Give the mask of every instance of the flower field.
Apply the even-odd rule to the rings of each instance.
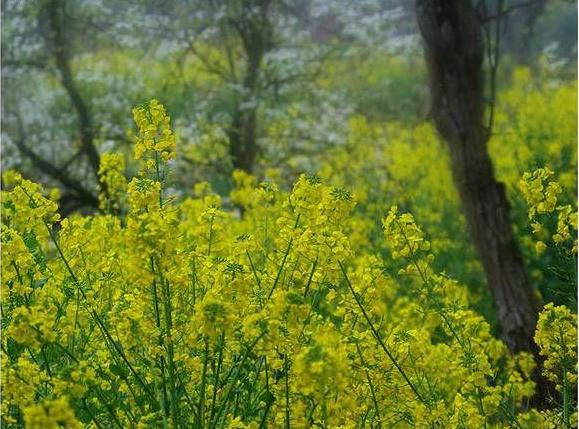
[[[136,128],[131,161],[138,171],[128,180],[122,152],[103,154],[100,167],[100,214],[59,217],[57,192],[46,190],[12,170],[4,172],[2,198],[2,427],[36,429],[77,428],[254,428],[576,428],[577,348],[576,307],[563,301],[546,304],[539,317],[535,338],[542,361],[540,370],[553,386],[547,405],[534,405],[536,360],[530,352],[511,354],[480,306],[480,290],[454,279],[474,277],[480,268],[460,247],[464,241],[439,225],[462,221],[458,215],[450,180],[434,162],[417,178],[406,134],[422,140],[421,159],[445,160],[431,128],[421,125],[414,129],[393,124],[389,130],[375,128],[359,118],[351,121],[349,141],[359,149],[339,148],[320,164],[320,176],[302,174],[288,187],[273,172],[263,182],[242,171],[234,172],[234,187],[227,196],[220,196],[205,182],[196,183],[192,196],[182,196],[171,187],[177,140],[164,106],[154,99],[132,109]],[[570,85],[539,103],[546,92],[530,93],[517,85],[503,94],[505,109],[497,113],[497,127],[524,135],[542,116],[556,113],[552,143],[542,144],[550,166],[530,165],[525,147],[538,148],[530,138],[515,156],[507,142],[513,134],[499,134],[490,142],[499,173],[523,206],[519,233],[534,262],[534,279],[539,283],[549,275],[546,267],[566,267],[565,261],[576,260],[577,206],[567,196],[576,190],[575,172],[556,162],[577,120],[561,109],[547,109],[572,99],[577,86]],[[391,181],[363,173],[369,162],[386,162]],[[408,190],[399,200],[382,201],[373,194],[402,195],[399,190]],[[361,177],[350,190],[346,173]],[[385,132],[393,137],[393,144],[380,146]],[[509,102],[533,108],[509,111]],[[510,176],[512,161],[525,170]],[[371,158],[363,151],[374,151],[382,155]],[[536,99],[521,102],[524,93]]]

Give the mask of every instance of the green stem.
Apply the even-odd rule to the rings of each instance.
[[[285,383],[285,428],[290,429],[290,407],[289,386],[289,370],[288,357],[287,352],[284,358]]]
[[[59,255],[76,286],[86,303],[90,315],[92,316],[104,337],[112,346],[127,366],[132,374],[143,388],[150,398],[156,401],[155,397],[131,364],[118,344],[113,339],[100,317],[90,305],[85,293],[80,284],[80,282],[74,273],[59,244],[54,234],[49,225],[45,222],[45,227],[47,228],[49,235],[55,246]]]
[[[353,287],[341,262],[338,262],[341,270],[346,280],[348,286],[357,304],[361,311],[373,334],[378,343],[411,389],[419,401],[428,406],[429,405],[423,398],[400,365],[386,346],[381,337],[375,328],[361,302],[354,290]]]
[[[361,361],[361,363],[364,369],[367,380],[368,381],[375,410],[375,415],[378,422],[378,428],[381,429],[382,427],[381,422],[381,418],[379,408],[373,383],[371,379],[370,374],[367,368],[367,364],[364,358],[361,350],[357,341],[355,343],[357,351]]]
[[[218,388],[221,369],[223,360],[224,340],[225,333],[223,331],[220,337],[220,345],[218,354],[218,358],[217,367],[214,373],[214,386],[212,398],[210,418],[210,421],[213,421],[215,414],[216,410],[215,405],[216,405],[217,393]]]
[[[157,287],[156,272],[154,259],[153,256],[150,257],[151,271],[153,275],[152,288],[153,301],[156,326],[159,334],[158,343],[162,349],[164,345],[163,334],[160,315],[159,297]],[[168,401],[166,387],[165,368],[162,355],[158,364],[161,376],[162,389],[158,389],[162,394],[160,401],[162,404],[164,422],[166,427],[167,413],[167,405]]]
[[[272,287],[268,295],[268,300],[272,295],[279,281],[282,272],[293,243],[293,236],[289,241],[288,245],[284,254],[284,256],[279,268],[275,279]],[[293,229],[295,230],[297,228],[300,216],[301,215],[298,215]]]
[[[265,334],[263,331],[259,336],[256,337],[253,341],[247,348],[242,358],[236,366],[234,373],[230,371],[225,378],[224,382],[228,382],[231,375],[233,375],[231,382],[229,382],[229,386],[227,391],[220,406],[220,408],[216,414],[216,418],[210,426],[210,428],[215,428],[218,422],[225,414],[228,404],[229,399],[234,390],[236,386],[237,382],[241,369],[244,365],[249,355],[257,343]]]
[[[208,350],[209,346],[207,338],[205,340],[204,359],[204,363],[202,372],[202,376],[200,394],[199,402],[198,407],[198,420],[200,428],[204,426],[204,417],[205,395],[205,389],[207,372],[208,358],[209,352]]]
[[[570,402],[569,398],[568,385],[566,370],[565,366],[563,366],[563,387],[562,385],[563,393],[563,419],[566,427],[571,428],[569,408]]]
[[[304,292],[304,298],[306,297],[309,291],[313,278],[317,265],[318,261],[318,257],[316,257],[311,269],[307,284],[306,285]]]
[[[169,378],[169,393],[171,398],[170,403],[170,409],[173,428],[178,428],[179,424],[179,415],[178,400],[176,390],[176,369],[174,355],[174,345],[172,335],[173,322],[172,317],[171,290],[168,282],[164,277],[159,266],[158,272],[164,292],[164,297],[163,302],[164,306],[165,326],[167,339],[166,344],[168,366]]]

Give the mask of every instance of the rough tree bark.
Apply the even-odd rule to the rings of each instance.
[[[432,118],[439,133],[446,142],[450,152],[451,166],[454,178],[460,197],[471,237],[480,257],[494,301],[502,331],[502,337],[512,352],[525,351],[537,351],[533,339],[538,313],[539,304],[524,270],[522,258],[514,237],[509,217],[509,206],[504,185],[495,179],[492,162],[487,149],[489,131],[484,124],[484,77],[483,73],[484,43],[479,19],[470,0],[416,0],[417,18],[422,35],[431,88]]]

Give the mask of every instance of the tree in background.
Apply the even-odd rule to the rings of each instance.
[[[261,177],[270,166],[281,170],[283,178],[291,178],[303,171],[316,172],[327,150],[346,144],[349,117],[358,112],[371,120],[421,122],[426,91],[417,51],[417,36],[411,3],[403,0],[365,0],[357,2],[342,0],[289,1],[285,0],[197,0],[156,2],[105,0],[29,1],[2,0],[4,19],[2,47],[4,101],[2,123],[4,168],[16,167],[31,178],[62,189],[61,207],[65,214],[78,210],[96,210],[98,203],[97,167],[99,154],[109,150],[130,151],[131,129],[127,107],[155,97],[167,104],[179,139],[180,152],[172,182],[175,190],[187,193],[193,182],[209,180],[216,191],[225,194],[231,185],[231,169],[240,168]],[[505,34],[518,32],[519,21],[509,21]],[[549,4],[544,11],[560,16],[560,10]],[[130,161],[127,165],[129,177],[135,171]]]
[[[453,175],[459,194],[471,237],[480,257],[494,300],[504,340],[512,352],[530,351],[537,355],[537,347],[533,339],[538,317],[539,303],[525,271],[522,257],[514,236],[509,215],[510,205],[506,195],[505,186],[495,178],[492,161],[487,146],[492,126],[492,104],[490,121],[485,124],[485,82],[483,70],[485,48],[482,24],[484,18],[479,15],[470,0],[447,2],[440,0],[417,0],[416,5],[418,22],[424,43],[424,50],[429,74],[433,120],[438,131],[445,141],[449,150]],[[540,396],[545,394],[546,387],[539,380]],[[504,11],[499,8],[498,17]],[[492,91],[495,83],[491,81]]]
[[[3,1],[4,12],[11,18],[3,29],[3,40],[2,61],[4,68],[2,83],[5,95],[2,114],[3,133],[17,150],[22,163],[31,165],[28,170],[36,176],[45,177],[59,185],[62,191],[60,203],[63,216],[82,208],[94,210],[99,208],[98,191],[107,192],[104,183],[100,183],[98,175],[100,160],[98,141],[103,128],[103,121],[95,116],[93,105],[95,101],[79,83],[73,63],[80,53],[91,51],[97,43],[96,36],[89,42],[84,36],[92,30],[111,30],[106,14],[91,9],[91,5],[83,2],[52,0],[25,2]],[[8,152],[10,158],[19,158]]]
[[[24,125],[20,109],[4,109],[9,111],[8,115],[3,115],[3,126],[13,129],[14,142],[21,155],[28,159],[36,169],[60,183],[66,190],[62,200],[66,203],[70,201],[70,208],[65,208],[64,213],[74,210],[77,204],[98,207],[98,199],[95,192],[85,183],[68,171],[68,166],[83,159],[88,162],[92,176],[96,178],[99,166],[99,156],[94,143],[94,133],[90,109],[78,89],[70,65],[72,38],[68,27],[64,22],[68,18],[66,2],[51,1],[25,6],[3,2],[10,12],[20,12],[20,29],[14,21],[13,27],[5,30],[3,52],[3,63],[9,70],[3,80],[3,86],[10,88],[12,75],[26,68],[53,74],[60,82],[76,115],[77,129],[79,137],[79,147],[75,153],[69,154],[70,158],[60,165],[39,150],[32,147],[28,142],[30,130]],[[37,46],[44,48],[41,53],[19,52],[8,44],[7,37],[21,42],[26,41],[34,46],[30,39],[36,39]],[[9,103],[16,102],[13,97],[18,95],[13,93],[8,95]]]
[[[378,4],[369,0],[354,4],[342,0],[302,2],[278,0],[230,0],[219,2],[204,0],[194,0],[186,2],[169,2],[167,7],[161,10],[145,7],[137,8],[137,16],[148,16],[140,30],[158,43],[161,39],[173,46],[181,68],[199,65],[218,82],[216,92],[222,92],[217,98],[228,118],[223,125],[226,130],[233,168],[255,173],[258,159],[273,152],[262,142],[267,136],[267,128],[274,118],[279,118],[287,107],[296,101],[311,106],[323,106],[328,97],[316,84],[316,80],[324,74],[327,60],[345,56],[348,50],[362,41],[368,46],[384,37],[393,28],[391,19],[383,19],[395,9],[391,1]],[[320,116],[327,112],[319,111],[315,115]],[[307,140],[313,137],[308,129]],[[291,149],[300,152],[295,146]]]
[[[230,151],[234,167],[252,173],[258,150],[257,139],[257,113],[259,93],[258,86],[263,63],[265,55],[274,48],[274,37],[271,19],[272,0],[244,0],[239,4],[228,5],[226,16],[241,43],[243,52],[246,59],[244,69],[240,78],[243,88],[243,93],[235,107],[231,126],[229,130]],[[229,13],[230,9],[234,9],[233,14]]]
[[[57,186],[62,190],[61,207],[65,214],[81,209],[98,209],[97,193],[99,153],[121,147],[130,139],[126,107],[156,96],[167,103],[184,144],[194,147],[199,140],[223,140],[228,152],[205,150],[195,157],[189,157],[190,151],[184,149],[176,185],[179,189],[188,188],[192,181],[223,176],[223,181],[230,180],[231,167],[256,172],[256,159],[264,160],[264,164],[278,166],[297,154],[307,158],[336,143],[333,132],[340,123],[345,124],[350,107],[335,91],[322,89],[316,83],[328,58],[338,58],[359,40],[366,39],[366,47],[373,44],[363,29],[376,32],[385,20],[374,20],[374,25],[357,25],[369,17],[389,11],[392,5],[375,6],[369,0],[352,6],[340,0],[296,3],[277,0],[231,0],[220,2],[198,0],[165,3],[69,0],[62,2],[39,0],[25,3],[7,0],[2,3],[7,23],[3,29],[3,87],[5,91],[3,126],[5,166],[13,166],[46,183]],[[289,119],[293,124],[281,148],[277,135],[268,138],[271,125]],[[215,165],[205,171],[209,159]]]
[[[229,141],[229,150],[233,167],[252,173],[258,152],[258,111],[265,87],[269,86],[264,73],[266,55],[272,51],[278,44],[274,18],[279,5],[278,0],[229,0],[221,2],[199,0],[190,2],[174,3],[165,11],[155,11],[154,14],[166,14],[168,18],[161,26],[163,32],[179,44],[182,58],[192,54],[209,73],[217,77],[221,84],[233,89],[231,111],[231,120],[227,130]],[[160,33],[154,32],[156,38]]]

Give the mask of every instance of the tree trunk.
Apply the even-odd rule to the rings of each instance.
[[[47,7],[49,28],[50,33],[49,38],[57,69],[58,69],[62,84],[68,95],[77,115],[79,126],[81,146],[87,157],[92,170],[98,182],[98,173],[100,165],[100,156],[94,142],[94,133],[91,114],[87,104],[81,95],[74,80],[70,65],[70,60],[66,37],[64,33],[65,18],[63,14],[65,5],[61,0],[51,0]]]
[[[234,168],[250,173],[252,172],[257,154],[256,130],[257,126],[257,114],[256,109],[250,109],[243,111],[238,108],[234,115],[233,122],[229,131],[230,149]]]
[[[245,54],[247,63],[243,83],[245,93],[236,107],[231,127],[229,132],[230,148],[234,168],[251,173],[258,153],[257,136],[257,113],[259,102],[259,80],[263,59],[266,53],[273,48],[273,32],[272,25],[269,19],[269,11],[271,4],[271,0],[242,0],[242,13],[240,19],[233,24],[238,34]]]
[[[86,156],[99,188],[104,195],[108,195],[107,183],[101,179],[98,174],[100,166],[100,155],[96,146],[92,116],[89,106],[78,88],[71,68],[70,61],[69,41],[65,32],[66,18],[65,13],[66,3],[61,0],[51,0],[46,4],[49,32],[47,41],[52,51],[61,82],[77,115],[81,150]],[[78,197],[77,201],[81,206],[87,203],[94,207],[94,200],[85,195],[76,193]],[[100,208],[97,202],[96,209]]]
[[[446,142],[450,152],[452,172],[457,186],[471,237],[481,259],[489,286],[492,292],[502,332],[502,337],[511,351],[535,351],[536,347],[533,340],[538,311],[538,303],[524,270],[522,259],[514,237],[509,218],[509,207],[504,185],[495,179],[491,160],[487,148],[489,133],[484,124],[484,104],[483,100],[484,82],[482,67],[484,48],[480,22],[470,0],[417,0],[417,16],[423,39],[430,81],[432,102],[432,116],[437,129]]]

